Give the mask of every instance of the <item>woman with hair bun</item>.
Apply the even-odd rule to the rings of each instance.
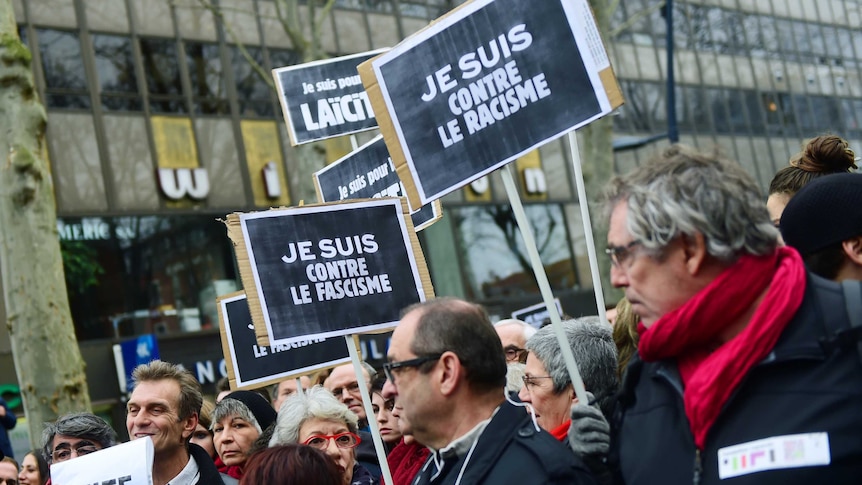
[[[776,173],[770,184],[767,205],[771,220],[778,227],[783,210],[788,202],[803,186],[816,179],[831,174],[851,172],[857,168],[854,151],[850,147],[848,142],[839,136],[829,134],[816,137],[808,141],[804,146],[802,151],[791,158],[788,166],[781,169]]]

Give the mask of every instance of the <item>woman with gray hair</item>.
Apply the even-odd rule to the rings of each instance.
[[[577,400],[553,327],[545,326],[527,341],[526,347],[529,352],[523,379],[524,385],[519,394],[522,401],[531,405],[539,425],[560,440],[565,440],[569,428],[571,407]],[[568,343],[573,354],[586,389],[595,396],[597,403],[604,413],[608,412],[618,385],[617,372],[617,353],[610,326],[603,324],[597,316],[589,316],[562,322]]]
[[[234,391],[223,398],[216,406],[212,414],[212,421],[213,441],[220,459],[227,468],[221,471],[237,479],[241,478],[243,473],[243,467],[255,442],[267,428],[274,424],[277,415],[269,402],[256,392],[246,391]]]
[[[269,443],[270,447],[295,443],[307,445],[323,451],[334,460],[343,476],[343,485],[371,485],[376,483],[369,471],[356,462],[355,449],[361,440],[357,434],[357,416],[327,390],[320,386],[315,386],[302,393],[296,393],[285,400],[279,412],[276,425]]]

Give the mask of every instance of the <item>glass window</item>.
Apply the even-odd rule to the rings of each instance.
[[[202,114],[225,114],[229,112],[223,77],[222,65],[218,45],[205,43],[187,42],[185,46],[187,62],[188,66],[195,112]]]
[[[273,104],[270,97],[271,89],[243,55],[238,47],[232,46],[232,67],[235,78],[240,116],[257,117],[274,117],[274,112]],[[270,72],[264,67],[263,53],[260,48],[246,47],[246,51],[261,68],[268,76]]]
[[[104,109],[111,110],[140,111],[142,108],[138,88],[132,51],[131,41],[128,37],[108,35],[93,35],[92,39],[94,50],[95,64],[100,86],[101,101]]]
[[[38,42],[46,84],[46,105],[51,108],[90,109],[90,100],[87,90],[86,76],[82,59],[80,42],[77,33],[47,29],[37,29]]]
[[[57,225],[62,247],[71,310],[78,338],[82,340],[154,333],[161,334],[185,332],[217,327],[218,323],[215,307],[215,296],[235,291],[237,287],[231,247],[222,225],[208,216],[130,216],[110,218],[62,218]]]
[[[154,39],[140,39],[140,45],[144,70],[146,77],[146,84],[149,95],[150,110],[155,113],[183,113],[187,111],[182,95],[182,87],[177,59],[176,43],[172,40]]]
[[[466,206],[452,210],[461,257],[466,267],[464,271],[470,299],[496,299],[522,295],[537,294],[539,290],[511,208],[507,205]],[[556,204],[537,204],[524,206],[533,228],[538,250],[553,290],[572,289],[577,283],[567,229],[562,208]]]

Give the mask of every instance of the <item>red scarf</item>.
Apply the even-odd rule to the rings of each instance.
[[[403,439],[392,449],[387,458],[394,485],[410,485],[415,477],[420,471],[430,452],[428,448],[414,441],[409,444],[404,443]],[[380,484],[385,485],[383,477],[380,477]]]
[[[648,329],[639,326],[640,338],[638,349],[642,360],[649,361],[675,358],[685,387],[684,396],[685,409],[697,448],[702,450],[710,428],[717,418],[724,404],[751,368],[763,359],[771,351],[784,329],[801,305],[806,285],[806,272],[801,258],[795,250],[784,246],[771,255],[758,257],[744,256],[681,307],[663,316]],[[730,325],[736,322],[765,291],[763,301],[759,303],[747,326],[734,337],[711,352],[710,345],[717,343],[718,335]]]
[[[552,430],[550,430],[550,434],[559,441],[563,442],[566,440],[571,423],[571,418],[563,423]]]

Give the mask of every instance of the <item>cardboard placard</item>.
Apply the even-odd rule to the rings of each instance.
[[[382,198],[305,206],[252,213],[234,213],[227,216],[228,235],[234,244],[241,275],[259,345],[287,344],[304,340],[389,330],[397,325],[401,308],[434,296],[427,267],[407,208],[406,199]]]
[[[217,298],[221,338],[228,378],[232,389],[253,389],[280,382],[288,378],[300,376],[350,362],[348,350],[343,339],[338,338],[324,339],[311,339],[286,345],[266,346],[258,345],[245,293],[237,292]]]
[[[326,202],[363,198],[396,197],[404,196],[404,187],[397,175],[393,164],[382,137],[378,136],[346,156],[330,164],[314,174],[314,181],[319,201]],[[442,218],[442,210],[440,200],[425,205],[410,214],[416,231],[420,231]]]
[[[377,122],[369,100],[356,70],[359,64],[387,50],[379,49],[374,51],[273,69],[273,75],[292,146],[314,141],[377,128]]]
[[[472,0],[449,13],[385,53],[358,66],[395,167],[406,188],[411,207],[419,207],[477,179],[549,141],[601,117],[623,103],[621,95],[587,0],[549,0],[528,3],[521,0]]]
[[[539,303],[515,311],[511,313],[511,318],[523,321],[538,329],[542,326],[543,322],[550,317],[550,313],[545,304],[546,303]],[[563,316],[563,312],[559,298],[555,298],[554,301],[558,314]]]
[[[51,484],[58,485],[106,484],[121,485],[153,485],[152,473],[154,458],[154,448],[151,438],[147,437],[137,439],[92,453],[50,465]]]

